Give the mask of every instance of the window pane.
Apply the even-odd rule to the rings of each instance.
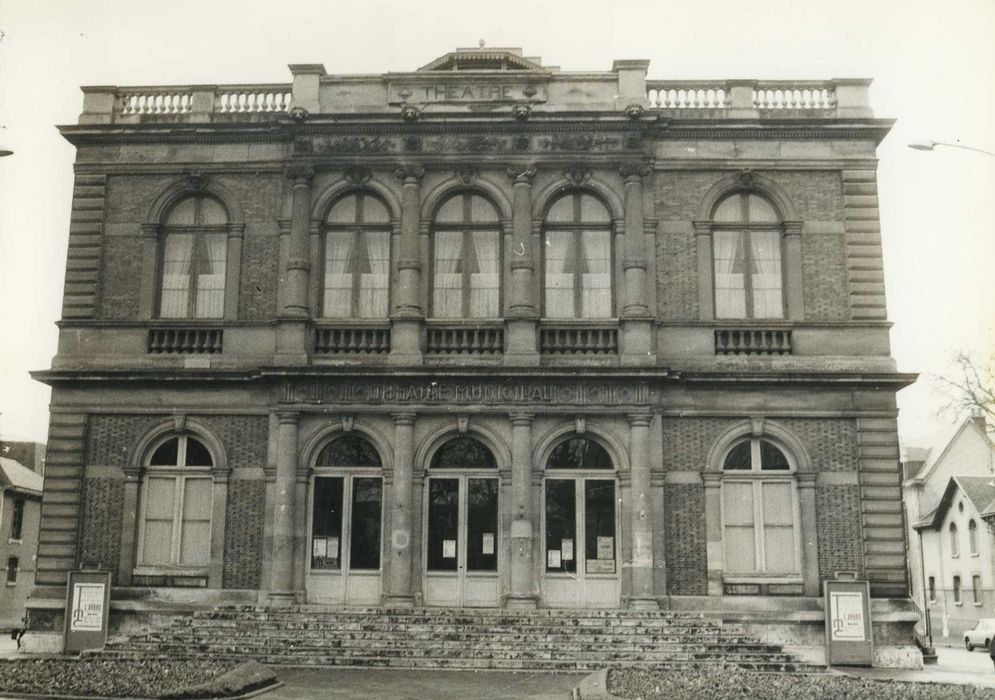
[[[574,301],[575,297],[574,288],[574,233],[569,231],[547,231],[545,235],[545,316],[552,318],[575,318]]]
[[[189,197],[177,203],[170,211],[165,222],[166,225],[180,226],[190,226],[195,225],[196,203],[196,198]]]
[[[353,314],[352,301],[353,280],[352,275],[352,255],[355,239],[355,233],[329,231],[326,235],[323,312],[325,317],[349,317]]]
[[[586,223],[598,223],[609,224],[611,220],[610,213],[603,203],[591,195],[583,194],[580,197],[580,214],[581,222]]]
[[[163,253],[162,280],[160,295],[160,318],[180,318],[188,316],[189,290],[191,278],[191,265],[193,254],[194,236],[190,234],[173,234],[166,235]]]
[[[610,470],[614,468],[613,462],[605,449],[599,444],[589,439],[577,437],[568,439],[561,443],[551,452],[546,465],[546,469],[605,469]]]
[[[753,526],[733,526],[727,525],[724,532],[725,555],[725,570],[729,573],[753,573],[757,571],[755,551],[755,535]]]
[[[344,435],[333,440],[322,449],[316,461],[316,466],[345,467],[381,467],[382,463],[379,454],[369,441],[362,437],[355,435]]]
[[[973,575],[972,580],[973,601],[976,605],[981,603],[981,579],[979,575]]]
[[[742,318],[746,317],[745,265],[740,232],[730,231],[715,231],[713,236],[715,283],[715,294],[716,316],[720,318]]]
[[[176,466],[178,463],[178,452],[179,438],[175,437],[169,439],[160,445],[154,452],[150,460],[149,464],[153,466]]]
[[[436,216],[436,221],[440,223],[464,223],[464,216],[463,195],[458,195],[446,201],[439,210]]]
[[[614,563],[616,550],[615,535],[615,485],[613,481],[587,479],[585,483],[585,547],[586,569],[588,573],[615,573]]]
[[[201,236],[195,247],[196,260],[194,262],[196,273],[196,317],[201,318],[219,318],[223,316],[227,244],[227,234],[208,234]]]
[[[469,233],[473,248],[470,252],[470,307],[469,316],[475,318],[495,318],[501,315],[499,304],[500,272],[499,247],[499,235],[497,231],[476,231]]]
[[[790,470],[790,465],[784,453],[778,448],[766,440],[761,440],[760,444],[761,456],[761,470]]]
[[[380,569],[381,534],[382,484],[381,478],[367,478],[355,477],[352,482],[353,494],[350,535],[350,569]]]
[[[428,571],[456,571],[458,551],[458,501],[459,479],[433,479],[429,481]]]
[[[612,314],[610,233],[606,231],[583,231],[581,236],[583,259],[583,267],[580,282],[582,291],[581,300],[583,318],[607,318]]]
[[[363,251],[364,255],[360,269],[359,300],[358,315],[363,318],[385,318],[388,313],[389,262],[390,256],[390,234],[386,232],[367,232],[362,233]]]
[[[546,221],[553,223],[575,223],[574,208],[574,198],[571,194],[558,199],[549,210],[546,217]]]
[[[472,223],[497,223],[499,218],[495,209],[491,203],[484,198],[476,195],[472,195],[470,200],[471,204],[471,209],[470,214]]]
[[[467,571],[497,571],[498,523],[498,481],[494,479],[468,479],[467,530]]]
[[[574,480],[547,480],[545,486],[546,555],[546,570],[552,572],[575,572],[577,547],[576,536],[576,501]]]
[[[370,196],[363,196],[362,201],[362,219],[364,224],[388,224],[390,220],[389,212],[385,205],[377,198]]]
[[[970,551],[972,555],[978,554],[978,538],[977,525],[973,519],[969,521],[968,527]]]
[[[205,565],[210,563],[210,531],[212,500],[212,483],[210,479],[202,478],[185,478],[184,483],[183,517],[181,529],[180,565]]]
[[[146,490],[146,504],[145,515],[147,519],[164,520],[172,521],[174,513],[174,502],[176,477],[167,478],[151,477],[147,479]]]
[[[755,521],[754,517],[753,482],[733,482],[727,481],[722,485],[724,504],[724,521],[727,526],[753,526]]]
[[[340,477],[316,477],[314,483],[314,493],[312,519],[311,558],[311,568],[316,569],[339,569],[341,565],[340,555],[341,549],[341,531],[343,512],[343,492],[344,480]]]
[[[202,442],[197,439],[186,437],[186,455],[185,462],[186,466],[195,466],[208,467],[213,466],[213,461],[209,452]]]
[[[227,214],[224,207],[218,201],[211,198],[202,198],[199,200],[200,206],[200,215],[197,224],[202,225],[223,225],[227,223]]]
[[[159,478],[151,477],[146,481],[145,498],[146,496],[143,550],[143,565],[168,565],[172,563],[172,541],[174,505],[176,478]]]
[[[751,278],[753,301],[753,317],[758,318],[783,318],[782,277],[781,268],[780,235],[777,231],[752,231],[750,235],[751,253],[753,268]]]
[[[337,202],[332,208],[327,216],[326,221],[331,224],[351,224],[357,222],[357,205],[355,196],[347,196]]]
[[[449,469],[496,469],[497,467],[495,459],[489,449],[476,439],[468,437],[457,437],[448,441],[438,449],[432,459],[430,468],[434,470]]]
[[[462,303],[463,281],[462,259],[463,247],[463,233],[456,231],[438,231],[435,235],[433,315],[440,318],[458,318],[463,316]]]
[[[794,519],[794,511],[792,495],[793,482],[762,482],[762,493],[764,508],[764,525],[777,525],[792,526]]]
[[[795,558],[795,544],[793,527],[767,526],[764,528],[765,572],[769,574],[788,573],[796,573]]]
[[[727,455],[723,465],[724,470],[751,470],[751,442],[748,440],[737,444]]]
[[[756,195],[750,195],[748,201],[748,215],[750,223],[766,223],[779,221],[779,218],[770,203],[765,199]]]
[[[713,221],[725,223],[738,223],[744,221],[743,203],[741,194],[735,194],[728,197],[721,202],[716,209],[713,215]]]

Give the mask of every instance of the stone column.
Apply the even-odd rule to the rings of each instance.
[[[650,477],[650,460],[649,427],[652,417],[648,412],[629,415],[630,431],[629,449],[630,453],[631,485],[632,587],[630,607],[634,608],[655,609],[659,608],[653,590],[653,546],[652,539],[653,505]]]
[[[797,478],[799,508],[801,547],[801,569],[803,581],[803,595],[811,597],[818,597],[820,579],[818,561],[818,526],[816,508],[816,473],[798,473]]]
[[[279,411],[278,416],[278,446],[276,478],[273,509],[273,541],[270,584],[267,602],[272,605],[290,605],[297,601],[297,592],[294,588],[295,573],[293,569],[295,533],[294,529],[295,497],[297,477],[299,413],[295,411]]]
[[[511,590],[507,603],[508,607],[521,608],[536,608],[538,601],[533,574],[533,544],[534,524],[532,482],[532,423],[535,415],[527,413],[515,413],[510,415],[512,426],[512,495],[511,550]]]
[[[784,244],[785,258],[784,262],[785,274],[785,295],[786,301],[785,318],[792,320],[804,320],[804,304],[802,274],[802,223],[798,221],[785,221],[783,225],[784,229]]]
[[[705,499],[707,576],[707,587],[708,595],[718,596],[723,594],[723,583],[722,579],[724,564],[721,518],[721,472],[706,472],[701,475],[704,481]]]
[[[509,292],[509,314],[507,319],[504,358],[505,364],[516,365],[538,365],[537,332],[538,306],[534,297],[534,283],[535,263],[532,247],[532,183],[537,170],[533,167],[514,167],[507,170],[513,184],[513,232],[511,249],[509,253],[512,282]]]
[[[307,335],[307,324],[309,320],[308,285],[310,268],[309,241],[312,167],[306,164],[293,164],[287,168],[286,175],[292,184],[292,215],[289,236],[287,242],[287,255],[286,268],[282,277],[282,291],[283,307],[280,311],[275,362],[281,364],[306,364],[308,360]]]
[[[414,427],[415,415],[410,413],[394,414],[394,455],[390,531],[390,563],[386,602],[395,606],[413,606],[412,585],[412,572],[413,518],[412,482],[413,474]]]
[[[714,304],[713,255],[711,223],[707,221],[693,221],[696,244],[699,309],[699,319],[706,321],[713,320],[715,316]]]
[[[389,361],[393,364],[420,364],[422,359],[420,334],[424,312],[420,303],[421,285],[421,262],[419,238],[420,229],[419,224],[421,203],[420,184],[425,169],[418,167],[401,167],[394,172],[402,182],[401,227],[397,264],[398,291],[392,316],[391,349]]]
[[[643,162],[622,164],[619,171],[625,183],[625,220],[623,269],[624,277],[624,303],[621,315],[621,326],[620,351],[623,364],[636,365],[648,365],[656,362],[652,352],[652,320],[646,301],[646,278],[647,264],[644,240],[645,236],[644,227],[642,189],[642,178],[652,172],[651,166]]]

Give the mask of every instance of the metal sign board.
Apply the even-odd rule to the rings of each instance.
[[[828,665],[871,666],[873,658],[873,638],[870,609],[869,582],[854,580],[825,580],[824,585],[824,596],[826,629],[827,661]]]
[[[110,573],[105,571],[86,571],[78,570],[69,572],[67,588],[65,631],[65,653],[73,653],[87,650],[102,649],[105,645],[108,632],[110,589]]]

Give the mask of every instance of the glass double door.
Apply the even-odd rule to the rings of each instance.
[[[498,529],[499,519],[498,497],[499,479],[466,475],[431,476],[426,483],[427,495],[425,549],[424,600],[427,605],[464,607],[497,606],[500,600],[500,587],[498,571],[499,553]]]
[[[354,475],[316,476],[313,481],[307,589],[309,602],[332,604],[375,604],[379,602],[381,586],[381,543],[383,490],[381,477]]]
[[[543,602],[550,607],[618,607],[620,598],[618,569],[619,551],[617,537],[616,483],[614,479],[575,477],[571,478],[548,478],[545,482],[544,527],[545,531],[544,556]]]

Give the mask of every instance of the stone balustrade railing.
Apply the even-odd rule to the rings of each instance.
[[[835,79],[827,81],[758,80],[680,81],[646,80],[648,106],[653,109],[677,111],[682,117],[693,118],[696,112],[707,111],[710,118],[726,116],[739,117],[774,111],[781,117],[803,118],[809,116],[872,117],[867,97],[868,80]]]
[[[289,111],[292,99],[291,84],[260,84],[252,85],[210,86],[84,87],[84,107],[80,119],[81,124],[89,123],[167,121],[209,122],[220,115],[272,115]]]

